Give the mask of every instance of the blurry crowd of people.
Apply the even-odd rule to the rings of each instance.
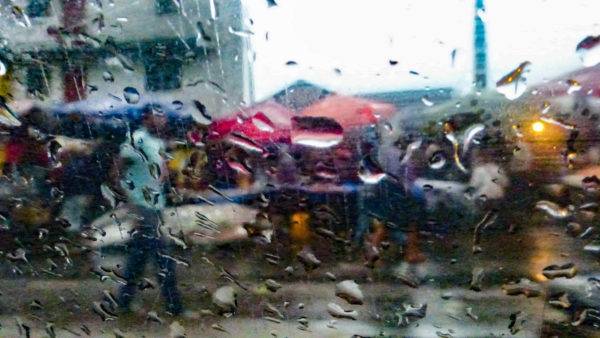
[[[426,139],[420,133],[400,135],[394,140],[383,140],[376,126],[344,132],[343,141],[330,149],[313,148],[291,143],[258,144],[242,136],[233,134],[214,138],[209,127],[176,114],[172,116],[158,105],[149,104],[143,108],[119,114],[82,113],[54,114],[34,107],[20,116],[21,126],[4,130],[0,137],[0,197],[7,200],[0,213],[12,229],[21,229],[20,242],[34,242],[40,228],[56,229],[57,225],[77,232],[87,227],[96,218],[119,206],[125,207],[141,221],[128,238],[128,257],[125,267],[125,284],[120,291],[117,302],[125,309],[129,306],[147,261],[153,259],[158,269],[158,277],[168,311],[175,314],[182,311],[180,298],[176,288],[175,263],[170,254],[171,248],[162,233],[163,210],[168,207],[190,203],[203,192],[230,188],[242,193],[265,193],[266,206],[260,208],[259,216],[270,222],[276,220],[288,225],[279,232],[288,236],[289,247],[301,253],[310,250],[312,234],[321,228],[331,231],[340,242],[358,244],[369,266],[374,267],[379,257],[380,247],[389,242],[405,248],[404,257],[408,262],[417,263],[426,259],[419,249],[418,234],[429,222],[426,210],[434,195],[429,183],[419,184],[420,180],[445,178],[473,186],[471,193],[476,196],[488,194],[480,207],[489,210],[499,207],[494,202],[504,198],[505,177],[496,178],[500,168],[492,163],[503,146],[475,147],[469,152],[463,151],[460,163],[448,135],[466,133],[464,126],[478,126],[479,120],[463,122],[450,121],[436,134]],[[345,184],[353,185],[351,193],[342,192]],[[491,128],[486,135],[488,143],[494,141]],[[349,221],[340,227],[342,217]],[[60,237],[62,232],[48,231]],[[250,238],[254,230],[247,228]]]
[[[180,118],[172,124],[158,106],[148,105],[136,116],[102,116],[79,113],[53,114],[34,107],[20,116],[21,125],[14,128],[6,128],[0,137],[0,191],[4,202],[0,211],[6,231],[1,234],[5,249],[24,247],[30,252],[47,250],[48,246],[38,240],[42,235],[63,240],[69,230],[79,235],[94,219],[118,206],[125,207],[138,217],[139,223],[127,243],[128,257],[124,277],[127,282],[120,290],[118,301],[123,308],[127,308],[142,276],[146,261],[153,257],[158,269],[158,277],[169,312],[175,314],[181,312],[181,304],[176,286],[175,263],[168,255],[170,247],[161,234],[162,210],[169,204],[176,203],[167,196],[177,188],[206,189],[208,160],[203,143],[205,136],[195,124],[182,125]]]

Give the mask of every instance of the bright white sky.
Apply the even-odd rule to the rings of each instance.
[[[446,86],[465,92],[471,89],[473,56],[474,0],[276,0],[279,6],[268,8],[266,0],[250,0],[244,2],[249,16],[255,23],[247,28],[255,33],[250,42],[257,58],[253,64],[255,99],[262,100],[300,78],[342,93],[371,92]],[[600,4],[596,1],[526,0],[486,0],[485,18],[488,43],[489,86],[493,86],[497,80],[526,60],[532,63],[529,83],[538,83],[582,66],[575,50],[577,43],[587,36],[600,34]],[[451,63],[451,51],[457,49],[454,68]],[[285,66],[289,60],[297,61],[297,66]],[[399,63],[392,67],[388,60],[395,60]],[[336,74],[333,68],[340,68],[342,75]],[[412,69],[421,75],[408,74]],[[264,38],[268,31],[269,39]]]

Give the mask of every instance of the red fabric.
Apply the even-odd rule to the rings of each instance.
[[[6,146],[6,160],[5,160],[7,164],[14,164],[19,163],[25,151],[26,147],[24,143],[11,141]]]
[[[282,105],[270,100],[234,112],[226,115],[226,117],[215,121],[210,125],[210,130],[209,134],[212,139],[216,139],[221,138],[231,133],[236,133],[244,136],[259,144],[263,144],[271,142],[290,142],[291,118],[296,115],[293,111]],[[272,126],[272,132],[259,128],[260,124]]]
[[[380,120],[389,118],[397,111],[393,105],[359,97],[332,94],[306,108],[302,113],[303,116],[323,117],[332,118],[341,125],[344,129],[350,127],[358,127],[373,124]]]
[[[5,162],[8,164],[32,164],[42,166],[47,166],[50,162],[48,154],[43,147],[36,145],[29,144],[30,140],[24,139],[16,139],[8,142],[5,147],[6,151],[6,158]]]
[[[63,78],[63,82],[64,98],[65,102],[69,102],[78,101],[86,98],[86,92],[84,86],[84,75],[82,67],[73,66],[73,68],[67,69],[64,73]]]
[[[78,34],[83,32],[85,27],[85,0],[61,0],[63,12],[62,24],[66,31],[70,33]]]

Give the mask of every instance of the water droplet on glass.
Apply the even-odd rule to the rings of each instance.
[[[456,48],[451,51],[451,67],[453,67],[454,69],[457,54],[457,50]]]
[[[345,318],[355,320],[359,319],[358,318],[358,312],[355,310],[345,310],[339,305],[335,303],[328,303],[327,308],[327,312],[332,316],[338,318]]]
[[[316,175],[321,178],[328,179],[334,179],[338,177],[339,172],[332,166],[330,166],[321,161],[319,161],[315,166],[314,170],[315,174]]]
[[[48,157],[50,160],[54,168],[58,168],[62,166],[62,165],[59,159],[59,153],[62,146],[59,142],[55,140],[51,140],[48,144]]]
[[[580,42],[578,44],[576,47],[576,52],[585,67],[594,66],[600,62],[600,36],[588,36]]]
[[[470,289],[478,292],[482,290],[482,285],[484,277],[484,272],[483,268],[477,267],[472,270],[472,277],[470,285]]]
[[[105,71],[102,73],[102,77],[104,81],[109,82],[114,82],[114,78],[113,74],[109,71]]]
[[[309,321],[305,316],[301,316],[297,321],[300,326],[298,326],[298,329],[305,331],[307,331],[309,326]]]
[[[214,330],[223,332],[228,333],[228,331],[221,325],[217,323],[215,323],[211,325],[211,328],[215,329]]]
[[[269,118],[263,113],[259,112],[253,116],[252,119],[253,124],[260,130],[263,131],[271,133],[273,132],[275,128],[273,124]]]
[[[145,200],[149,205],[153,206],[157,204],[159,200],[160,194],[160,192],[156,189],[146,186],[142,188],[142,190],[143,196]]]
[[[0,123],[10,126],[12,126],[17,127],[22,125],[21,121],[18,119],[17,115],[6,103],[4,99],[0,96]]]
[[[336,288],[335,295],[345,300],[350,304],[362,305],[364,297],[362,292],[359,286],[355,281],[351,280],[346,280],[336,284]]]
[[[573,263],[569,263],[561,266],[557,265],[552,265],[547,267],[542,270],[542,274],[548,279],[552,279],[561,277],[572,278],[577,274],[577,268]]]
[[[168,338],[185,338],[186,336],[186,331],[184,327],[178,322],[180,321],[173,321],[169,326],[169,333]]]
[[[196,121],[204,125],[209,125],[211,124],[213,120],[212,118],[207,112],[206,106],[199,101],[197,100],[192,100],[193,103],[196,110],[192,110],[192,115],[195,121]]]
[[[25,249],[22,248],[18,248],[13,251],[13,252],[6,254],[6,256],[8,259],[15,260],[20,260],[27,263],[28,261],[27,256],[26,258],[26,253]]]
[[[50,193],[51,193],[51,197],[57,202],[59,202],[63,199],[64,195],[64,192],[58,188],[56,187],[52,187]]]
[[[549,112],[551,105],[548,103],[544,103],[542,107],[542,114],[547,114]]]
[[[157,180],[159,179],[161,175],[161,171],[160,166],[158,163],[154,162],[148,164],[148,169],[150,174],[153,178]]]
[[[396,316],[398,319],[397,325],[402,327],[406,326],[410,324],[410,318],[425,318],[427,310],[427,304],[421,304],[415,305],[404,303],[402,305],[402,309],[396,312]]]
[[[571,216],[571,212],[568,208],[564,208],[555,203],[550,201],[543,200],[536,202],[535,209],[541,210],[546,212],[550,216],[559,219],[563,219]]]
[[[443,153],[443,151],[436,151],[431,157],[429,160],[429,167],[433,169],[438,170],[444,167],[446,163],[446,159]]]
[[[315,117],[294,117],[292,120],[292,131],[291,135],[292,143],[317,148],[327,148],[332,147],[338,144],[343,140],[344,135],[342,126],[334,120],[329,118]]]
[[[247,38],[248,38],[254,35],[254,32],[250,31],[251,30],[237,29],[232,28],[234,27],[229,26],[228,29],[229,33],[240,37]]]
[[[212,302],[224,313],[231,313],[236,311],[237,305],[237,294],[234,288],[230,286],[222,286],[215,291],[212,298]]]
[[[487,17],[487,15],[485,9],[478,8],[476,13],[477,17],[479,17],[485,24]]]
[[[479,317],[473,313],[473,311],[472,307],[467,307],[466,309],[466,313],[467,317],[471,318],[472,320],[477,321]]]
[[[371,155],[368,155],[363,158],[360,163],[359,168],[358,176],[364,183],[371,184],[376,184],[386,177],[386,173],[382,169],[379,164],[375,161]]]
[[[296,256],[300,262],[304,266],[305,270],[309,272],[317,268],[321,265],[321,261],[306,247],[301,251],[296,255]]]
[[[517,311],[517,312],[510,314],[509,319],[510,319],[510,323],[508,327],[510,331],[511,334],[514,335],[518,333],[522,328],[522,327],[525,322],[525,313],[521,311]]]
[[[27,28],[31,27],[31,23],[29,18],[27,14],[25,13],[21,7],[17,6],[13,6],[11,9],[11,13],[13,14],[14,18],[18,25],[22,27]]]
[[[504,95],[508,100],[513,100],[519,97],[524,94],[527,88],[527,81],[525,73],[529,72],[530,67],[531,63],[527,61],[521,63],[518,67],[497,81],[496,86],[497,91]]]
[[[140,99],[140,95],[136,88],[130,87],[125,87],[123,91],[123,95],[126,102],[130,104],[134,104],[138,103]]]
[[[176,100],[172,102],[172,105],[175,110],[179,110],[183,109],[183,102],[179,101],[180,100]]]
[[[512,296],[524,294],[527,297],[536,297],[540,295],[542,291],[540,285],[529,280],[530,279],[522,278],[519,282],[515,283],[503,284],[502,289],[506,295],[510,295]]]
[[[133,190],[135,189],[135,185],[133,181],[131,180],[124,180],[125,185],[129,190]]]
[[[92,306],[93,312],[100,316],[103,322],[104,321],[113,321],[115,320],[117,316],[111,311],[110,311],[108,303],[95,301]]]
[[[566,83],[570,86],[569,87],[566,93],[570,95],[581,90],[582,87],[580,83],[576,81],[570,79],[566,81],[568,82]]]
[[[275,306],[267,302],[264,307],[265,314],[266,313],[267,313],[280,319],[284,319],[285,317],[282,312],[278,310]]]
[[[233,133],[228,135],[225,140],[230,143],[248,151],[263,154],[267,151],[255,142],[250,139],[238,134]]]
[[[563,309],[567,309],[571,307],[571,305],[572,305],[567,292],[562,292],[557,295],[553,296],[549,301],[550,305],[556,308]]]
[[[427,95],[426,95],[422,97],[421,100],[424,105],[430,107],[434,105],[434,102],[430,100],[429,96]]]
[[[268,290],[272,292],[275,292],[281,288],[282,286],[281,284],[272,279],[268,279],[265,281],[265,285]]]
[[[393,128],[391,124],[392,123],[387,122],[386,121],[383,125],[386,131],[390,133],[394,132],[393,131]]]

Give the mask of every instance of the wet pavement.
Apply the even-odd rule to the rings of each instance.
[[[293,250],[279,252],[279,265],[266,262],[264,253],[273,251],[268,245],[252,243],[230,244],[216,248],[194,247],[186,257],[189,267],[179,264],[179,284],[186,310],[182,316],[174,318],[164,312],[157,287],[144,290],[135,301],[132,313],[116,314],[114,320],[104,321],[93,311],[94,303],[102,301],[104,290],[115,294],[118,284],[109,278],[103,281],[93,277],[82,260],[74,259],[81,272],[77,279],[27,277],[0,281],[2,312],[0,319],[3,336],[18,336],[29,326],[32,336],[48,336],[52,328],[58,337],[81,336],[97,336],[173,336],[178,329],[170,326],[176,321],[185,328],[186,336],[328,337],[371,336],[446,337],[535,336],[592,336],[596,334],[594,316],[580,317],[583,310],[600,306],[600,290],[589,278],[600,278],[596,256],[582,249],[590,240],[569,236],[565,231],[566,223],[532,211],[531,222],[522,224],[510,235],[504,226],[492,226],[483,233],[480,253],[472,253],[473,225],[450,229],[446,234],[424,233],[420,234],[420,246],[428,259],[422,263],[410,264],[402,262],[394,245],[382,253],[382,260],[372,269],[365,267],[360,250],[336,253],[331,257],[323,256],[323,250],[314,249],[323,264],[309,273],[293,258]],[[229,284],[237,291],[237,308],[232,316],[220,316],[211,299],[215,289]],[[336,295],[336,284],[346,279],[355,280],[364,296],[363,305],[351,304]],[[575,263],[575,276],[546,279],[543,269],[552,265],[560,265]],[[354,319],[332,317],[331,303],[335,303],[345,311],[355,310]],[[122,257],[118,254],[107,254],[102,265],[117,264]],[[272,293],[265,285],[268,278],[282,286]],[[146,276],[153,282],[155,268],[148,266]],[[226,273],[236,284],[222,277]],[[285,271],[289,263],[294,272]]]

